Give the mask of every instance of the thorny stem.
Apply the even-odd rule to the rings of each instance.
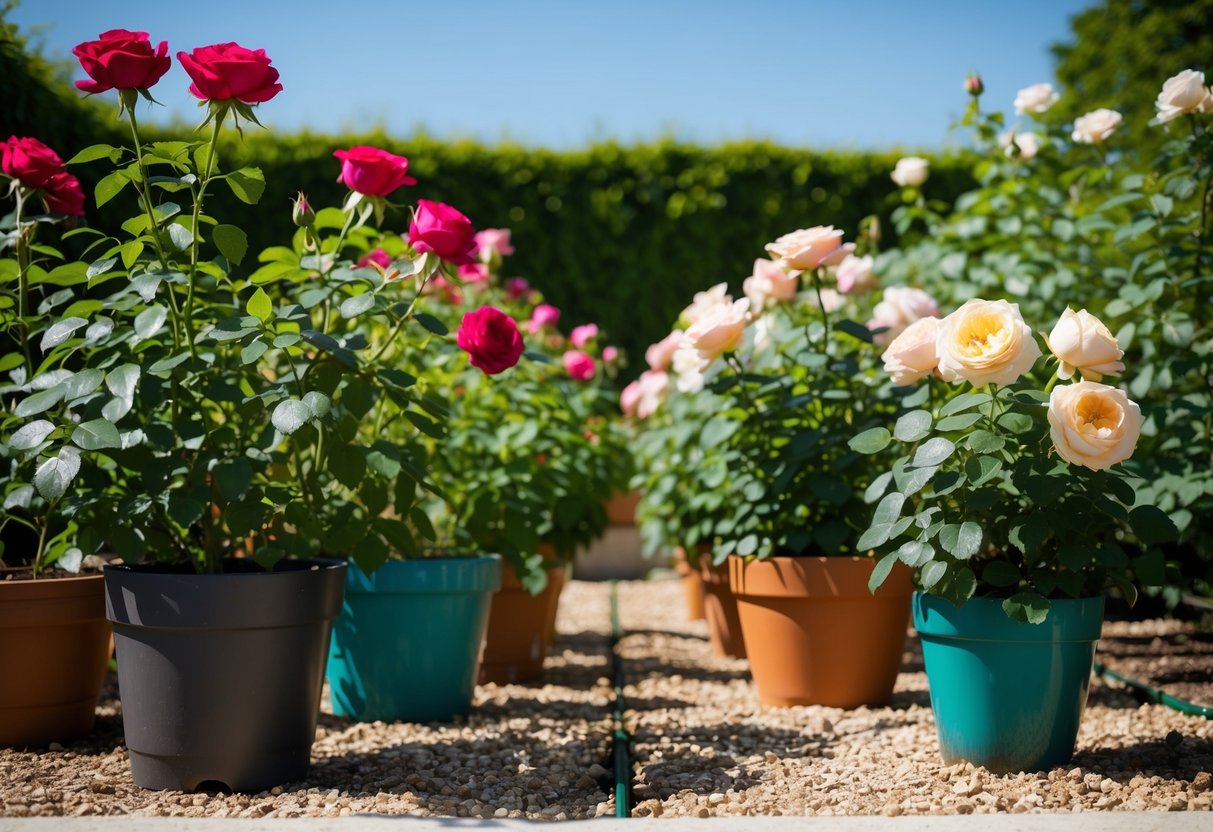
[[[29,344],[29,327],[25,319],[28,313],[29,294],[28,289],[28,272],[30,265],[30,248],[34,228],[23,229],[21,222],[25,197],[23,190],[19,186],[16,191],[16,226],[18,235],[16,245],[18,260],[19,290],[18,297],[18,326],[20,333],[20,340],[26,368],[26,383],[30,380],[33,374],[33,364]]]

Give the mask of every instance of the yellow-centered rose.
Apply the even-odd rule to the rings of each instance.
[[[1071,463],[1095,470],[1104,470],[1132,456],[1144,422],[1139,407],[1117,388],[1091,381],[1056,386],[1051,394],[1047,415],[1055,448],[1061,457]]]
[[[1013,383],[1031,368],[1042,353],[1016,305],[1003,300],[992,301],[971,299],[940,322],[937,343],[940,376],[947,381],[965,380],[978,387],[990,384],[1007,385]]]
[[[1085,310],[1075,312],[1068,307],[1046,339],[1047,346],[1060,361],[1059,378],[1068,379],[1077,371],[1088,381],[1099,381],[1104,374],[1118,375],[1126,369],[1119,359],[1124,355],[1115,338],[1103,322]]]

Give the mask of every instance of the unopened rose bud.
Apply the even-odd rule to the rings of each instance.
[[[305,195],[300,191],[293,202],[292,215],[292,222],[298,227],[305,228],[309,228],[314,225],[316,218],[316,214],[311,208]]]
[[[984,90],[984,84],[979,74],[972,73],[966,76],[965,83],[965,91],[970,95],[976,98],[983,94]]]

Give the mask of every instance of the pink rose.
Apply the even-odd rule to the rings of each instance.
[[[540,304],[533,311],[528,327],[530,333],[534,334],[544,329],[555,327],[559,320],[560,316],[560,310],[549,304]]]
[[[77,178],[69,173],[62,173],[52,177],[42,191],[43,198],[48,212],[53,214],[57,213],[75,216],[84,216],[85,195]]]
[[[6,142],[0,145],[0,168],[7,175],[18,180],[26,187],[32,189],[40,189],[47,186],[53,177],[66,172],[62,159],[50,148],[35,138],[11,136]]]
[[[396,155],[372,146],[355,146],[345,150],[336,150],[332,155],[341,161],[341,170],[337,180],[353,191],[370,196],[385,197],[404,185],[415,185],[417,180],[407,174],[409,162],[406,157]]]
[[[505,289],[508,297],[513,300],[517,300],[527,294],[530,288],[528,281],[524,278],[520,277],[511,277],[505,283]]]
[[[800,286],[800,271],[786,271],[773,261],[761,258],[754,260],[752,275],[743,281],[743,293],[750,299],[752,308],[759,311],[771,303],[788,302],[795,298]]]
[[[275,97],[283,88],[278,81],[279,75],[263,49],[250,50],[231,42],[195,48],[192,53],[179,52],[177,57],[192,81],[190,92],[199,99],[218,101],[237,100],[247,104],[263,103]]]
[[[514,319],[490,305],[464,314],[457,336],[457,345],[470,355],[470,364],[479,368],[489,375],[495,375],[516,365],[524,350],[523,338]]]
[[[665,372],[655,371],[645,371],[636,382],[639,389],[639,395],[636,403],[635,414],[639,419],[646,419],[654,413],[665,399],[668,392],[670,381],[669,375]]]
[[[114,29],[102,33],[98,40],[79,43],[72,51],[91,80],[76,81],[76,87],[90,94],[102,93],[111,89],[149,89],[170,69],[171,61],[167,54],[168,42],[163,40],[153,52],[147,32],[134,32],[123,29]]]
[[[356,267],[366,267],[374,263],[385,269],[391,266],[392,260],[391,256],[382,248],[376,248],[366,253],[356,261]]]
[[[602,357],[604,362],[608,364],[612,364],[619,358],[619,350],[614,346],[608,346],[603,349]]]
[[[570,340],[575,347],[583,347],[589,342],[598,336],[599,332],[598,326],[593,323],[589,323],[574,328],[570,334]]]
[[[920,289],[903,287],[888,287],[884,292],[881,302],[876,305],[873,311],[873,319],[867,325],[869,329],[885,328],[889,330],[874,337],[876,344],[888,344],[907,327],[916,320],[926,317],[936,317],[940,314],[937,304],[927,293]]]
[[[924,317],[910,324],[892,341],[882,355],[885,371],[896,385],[903,386],[919,381],[934,372],[938,365],[937,346],[938,319],[934,317]]]
[[[580,381],[588,381],[595,377],[596,366],[593,358],[585,352],[578,350],[569,350],[562,355],[562,362],[569,376]]]
[[[661,371],[668,370],[675,352],[681,344],[683,332],[675,330],[660,341],[648,347],[645,354],[646,360],[650,368],[655,371]]]
[[[485,282],[489,279],[489,274],[487,266],[481,263],[468,263],[459,266],[457,270],[458,275],[465,283],[474,284]]]
[[[486,262],[495,254],[502,257],[512,255],[514,250],[511,244],[511,231],[507,229],[495,229],[489,228],[476,233],[475,240],[480,258]]]
[[[456,209],[446,204],[422,199],[417,202],[417,208],[409,227],[409,242],[418,253],[431,252],[442,259],[455,265],[462,265],[473,261],[475,252],[475,230],[468,218]]]
[[[637,405],[641,396],[641,388],[639,380],[630,383],[624,387],[620,394],[620,408],[624,415],[631,416],[635,415]]]
[[[798,230],[784,235],[765,247],[769,254],[789,269],[798,270],[810,270],[823,265],[829,265],[828,261],[843,248],[842,240],[843,232],[831,226],[816,226],[811,228]]]
[[[847,255],[837,267],[836,277],[838,291],[844,294],[871,288],[875,285],[875,278],[873,272],[874,257],[870,256],[859,257],[852,255]]]

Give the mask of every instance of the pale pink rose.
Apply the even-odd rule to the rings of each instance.
[[[703,389],[705,381],[704,372],[710,362],[704,360],[695,348],[686,344],[684,333],[683,343],[675,352],[671,360],[671,367],[677,377],[676,386],[679,391],[685,393],[697,393]]]
[[[856,291],[862,291],[873,288],[876,284],[876,280],[873,270],[874,258],[869,255],[860,257],[853,255],[849,255],[837,266],[836,277],[838,291],[847,294]]]
[[[494,229],[490,228],[477,232],[474,238],[479,258],[485,262],[489,262],[494,255],[501,257],[512,255],[514,250],[511,244],[511,233],[509,229]]]
[[[1210,106],[1209,102],[1213,94],[1205,84],[1205,73],[1191,69],[1186,69],[1166,81],[1155,102],[1157,115],[1152,123],[1161,124],[1169,122],[1187,113],[1207,111]]]
[[[570,340],[573,345],[577,347],[583,347],[592,340],[597,337],[599,333],[599,329],[597,325],[593,323],[589,323],[574,328],[570,334]]]
[[[532,335],[542,330],[555,327],[559,320],[560,316],[560,310],[549,304],[540,304],[534,309],[527,328]]]
[[[920,289],[904,287],[889,287],[884,290],[881,302],[877,304],[873,311],[873,318],[867,325],[869,329],[887,327],[887,331],[875,336],[875,344],[888,344],[913,322],[925,317],[936,317],[940,314],[937,304],[927,293]]]
[[[585,352],[578,350],[569,350],[562,355],[562,362],[569,376],[580,381],[587,381],[592,379],[596,372],[596,366],[593,358]]]
[[[1027,162],[1032,161],[1037,154],[1042,144],[1040,137],[1036,133],[1029,131],[1005,131],[998,139],[999,145],[1004,151],[1005,156]]]
[[[1074,142],[1088,144],[1097,144],[1104,141],[1113,134],[1123,121],[1123,117],[1119,112],[1105,108],[1101,108],[1090,112],[1076,119],[1071,137]]]
[[[613,364],[619,357],[619,351],[617,347],[608,345],[603,349],[602,356],[604,362],[608,364]]]
[[[669,369],[672,357],[681,344],[683,333],[679,330],[675,330],[660,341],[649,346],[645,353],[646,361],[651,369],[655,371],[663,371]]]
[[[925,317],[913,322],[894,338],[882,355],[885,371],[896,385],[902,386],[911,384],[933,373],[938,364],[936,344],[938,325],[938,319],[934,317]]]
[[[921,187],[929,177],[929,161],[921,157],[911,156],[899,159],[891,175],[892,180],[901,187]]]
[[[635,415],[637,405],[641,396],[641,388],[639,379],[626,385],[620,393],[620,408],[623,414],[627,416],[631,416]]]
[[[1060,96],[1049,83],[1038,83],[1018,91],[1014,103],[1015,111],[1019,114],[1040,114],[1045,112],[1049,109],[1059,100]]]
[[[727,293],[727,283],[722,282],[705,291],[696,293],[691,304],[684,310],[681,317],[689,324],[693,324],[710,311],[718,306],[733,303],[733,297]]]
[[[842,245],[843,232],[831,226],[816,226],[811,228],[794,231],[784,235],[765,246],[766,251],[784,267],[791,270],[810,270],[818,267],[838,252]]]
[[[656,412],[667,396],[670,382],[669,376],[666,372],[654,371],[644,371],[637,382],[640,389],[640,393],[636,407],[636,416],[641,419],[646,419]]]
[[[795,298],[800,286],[800,272],[796,271],[788,272],[771,260],[760,258],[754,261],[752,275],[743,281],[743,293],[750,299],[752,308],[758,311],[773,303],[788,302]]]
[[[741,340],[747,326],[750,301],[744,298],[727,305],[720,305],[715,307],[685,331],[683,345],[697,351],[701,360],[708,362],[714,360],[724,353],[733,350]]]

